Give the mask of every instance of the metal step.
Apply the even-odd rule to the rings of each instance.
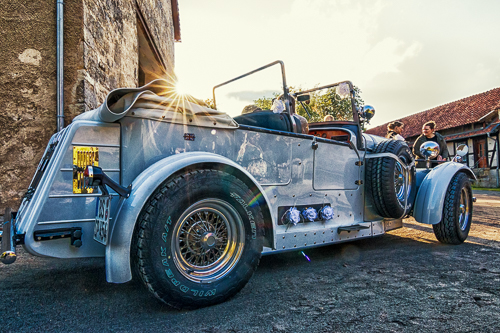
[[[337,233],[339,234],[343,231],[347,231],[349,233],[352,231],[358,231],[371,228],[369,227],[371,226],[367,226],[356,224],[355,225],[343,226],[338,227],[337,229]]]
[[[77,247],[82,247],[82,228],[78,227],[71,228],[64,228],[44,230],[34,231],[34,241],[47,241],[55,239],[67,238],[71,240],[71,245]]]

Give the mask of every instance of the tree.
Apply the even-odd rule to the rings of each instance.
[[[212,98],[207,98],[209,99],[205,99],[204,102],[206,105],[208,107],[215,110],[216,109],[214,99]]]

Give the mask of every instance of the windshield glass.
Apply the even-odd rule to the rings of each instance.
[[[296,110],[297,113],[307,118],[311,122],[340,121],[353,121],[353,114],[352,101],[349,84],[345,82],[330,86],[320,87],[315,90],[314,89],[310,90],[306,93],[298,91],[294,93],[297,95]],[[304,93],[310,96],[309,100],[304,102],[299,101]]]
[[[215,101],[217,110],[225,112],[232,117],[235,117],[245,113],[253,112],[259,109],[266,110],[270,110],[272,105],[272,100],[283,93],[283,84],[281,70],[280,66],[275,65],[249,75],[219,87],[215,88]]]
[[[283,95],[283,77],[280,66],[275,62],[216,86],[214,90],[215,105],[218,110],[226,113],[233,117],[248,113],[275,109],[277,103],[276,98]],[[354,121],[351,90],[352,85],[347,81],[306,90],[301,88],[289,87],[290,95],[294,98],[290,99],[291,113],[295,112],[304,117],[310,122],[341,121]],[[361,105],[362,101],[357,93],[355,102]]]

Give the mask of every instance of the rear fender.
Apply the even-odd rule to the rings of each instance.
[[[131,246],[133,234],[138,217],[143,207],[155,189],[169,177],[179,174],[188,169],[202,169],[211,168],[221,170],[234,175],[245,183],[255,194],[263,213],[266,233],[265,245],[274,244],[273,216],[270,214],[267,195],[251,174],[234,162],[220,155],[203,152],[193,152],[174,155],[159,161],[144,170],[132,183],[132,191],[129,198],[124,201],[123,205],[116,218],[110,234],[105,256],[106,268],[106,278],[108,282],[117,283],[124,283],[132,279],[131,264]]]
[[[441,221],[445,197],[449,184],[452,179],[458,172],[462,172],[466,174],[472,179],[476,180],[476,177],[470,168],[462,164],[454,162],[447,162],[436,167],[429,172],[422,181],[419,187],[414,207],[413,216],[417,222],[428,224],[436,224]],[[418,174],[416,179],[419,179]]]

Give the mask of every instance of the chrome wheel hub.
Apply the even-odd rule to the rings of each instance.
[[[210,282],[221,278],[227,274],[239,260],[244,246],[245,232],[242,219],[236,210],[227,202],[217,199],[206,199],[198,202],[187,209],[181,216],[174,228],[174,238],[172,244],[172,251],[175,263],[180,272],[187,278],[196,282]]]
[[[470,201],[469,196],[470,198],[469,192],[464,188],[462,188],[460,195],[460,199],[458,213],[459,213],[458,220],[459,226],[462,231],[466,230],[469,223],[470,213]]]
[[[399,174],[399,176],[397,176],[396,184],[399,186],[404,185],[404,179],[402,174]]]
[[[399,162],[396,162],[394,173],[394,187],[396,195],[398,200],[401,204],[401,206],[404,206],[405,198],[405,194],[409,196],[411,189],[411,173],[406,173],[410,178],[406,180],[404,168]],[[406,162],[403,158],[403,162],[407,163]]]
[[[216,237],[214,233],[210,232],[206,232],[203,236],[200,241],[201,245],[202,248],[208,251],[209,250],[215,247],[216,243]]]

